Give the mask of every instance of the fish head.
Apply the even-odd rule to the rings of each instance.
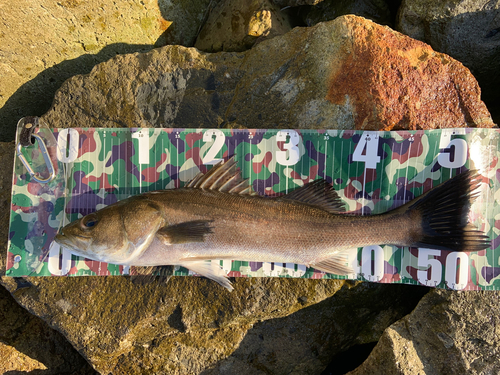
[[[163,226],[165,221],[159,208],[155,205],[139,196],[126,199],[89,214],[63,227],[55,237],[55,241],[75,254],[90,259],[110,263],[127,265],[132,263],[151,243],[159,228]]]

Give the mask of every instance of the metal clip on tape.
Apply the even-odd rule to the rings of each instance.
[[[33,116],[31,117],[25,117],[20,120],[18,124],[18,141],[16,147],[16,153],[22,163],[33,180],[39,183],[45,184],[53,180],[56,176],[55,169],[47,149],[47,146],[43,138],[38,134],[34,132],[39,125],[39,118]],[[35,171],[26,158],[22,151],[23,149],[34,145],[33,139],[37,142],[48,172],[48,177],[43,177],[39,172]]]

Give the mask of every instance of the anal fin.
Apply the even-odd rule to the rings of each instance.
[[[310,264],[310,266],[318,270],[328,273],[339,275],[343,275],[354,274],[355,272],[352,268],[347,265],[348,256],[352,249],[348,249],[335,254],[329,258],[313,264]]]
[[[232,292],[233,288],[228,278],[221,266],[214,261],[192,260],[187,260],[190,258],[185,258],[179,265],[189,269],[194,272],[215,281],[225,288]]]

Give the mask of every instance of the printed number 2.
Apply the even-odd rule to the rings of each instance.
[[[276,151],[276,160],[279,164],[287,166],[295,165],[300,159],[300,152],[298,147],[300,140],[300,136],[296,131],[292,130],[280,130],[276,135],[276,142],[286,142],[283,146],[284,151],[280,150]],[[287,136],[289,136],[289,143],[287,140]],[[286,154],[288,150],[288,155]]]
[[[217,129],[207,130],[203,135],[203,142],[213,142],[208,151],[205,155],[202,160],[204,164],[214,164],[218,163],[222,159],[218,158],[216,160],[216,156],[224,145],[225,139],[225,134],[221,130]],[[215,141],[213,141],[213,136],[215,136]]]
[[[449,168],[459,168],[465,165],[467,158],[467,150],[468,146],[466,140],[459,138],[451,139],[452,136],[456,134],[465,134],[465,129],[442,129],[439,147],[441,151],[438,156],[437,160],[442,167]]]
[[[362,133],[361,137],[353,153],[353,161],[360,162],[365,162],[365,168],[372,169],[376,169],[377,165],[380,161],[380,156],[378,156],[378,147],[379,139],[378,132],[367,132]],[[363,155],[363,150],[365,152]]]

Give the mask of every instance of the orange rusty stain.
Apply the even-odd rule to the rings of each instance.
[[[333,69],[328,85],[328,93],[326,99],[335,104],[343,105],[348,97],[354,108],[356,129],[384,130],[425,129],[455,127],[493,127],[494,125],[484,104],[480,99],[480,89],[470,71],[461,64],[445,55],[436,52],[426,44],[367,21],[361,22],[354,17],[348,20],[354,32],[353,44],[349,50],[344,49],[347,55],[339,68]]]
[[[168,29],[172,24],[174,22],[166,20],[162,17],[160,16],[158,20],[159,20],[160,28],[160,30],[164,31]]]

